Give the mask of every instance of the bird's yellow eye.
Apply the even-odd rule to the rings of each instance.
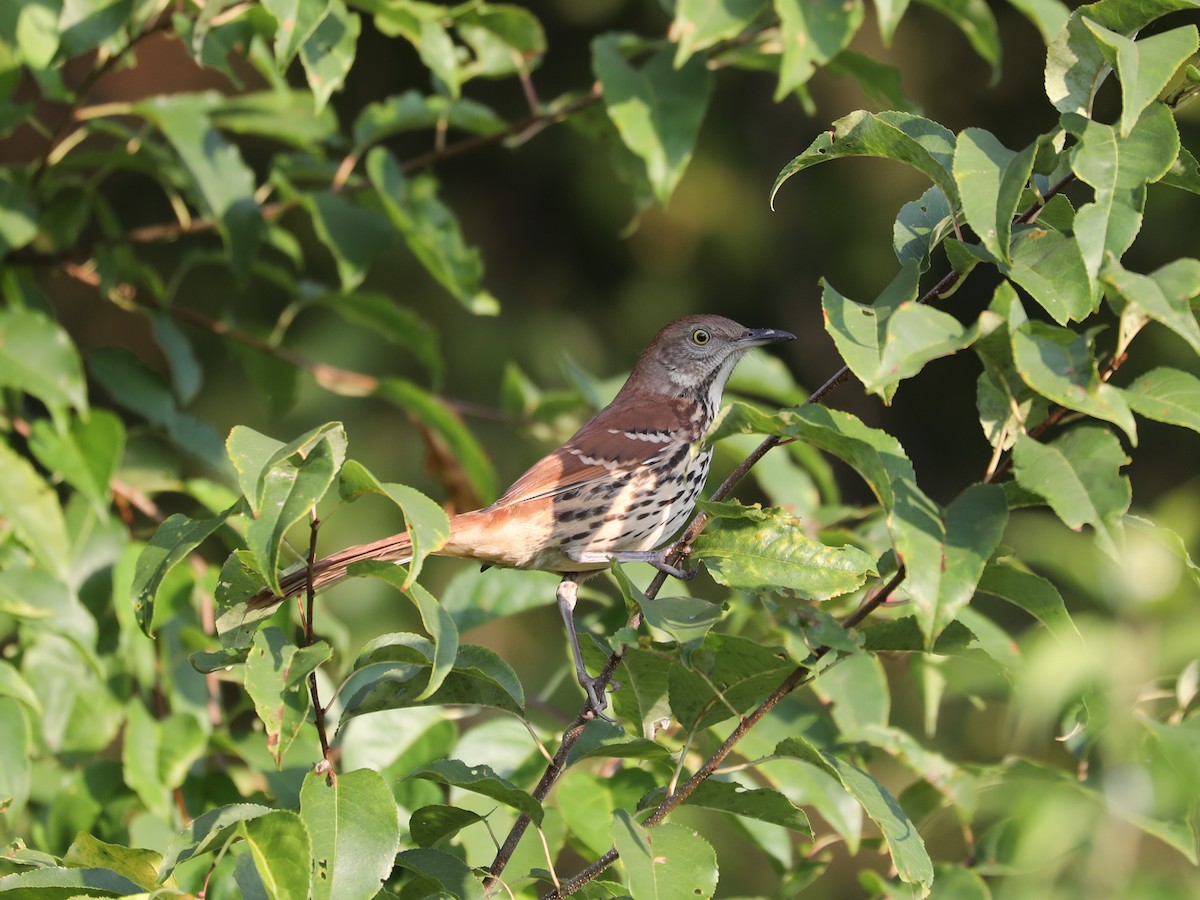
[[[698,328],[693,331],[691,338],[694,344],[701,346],[705,345],[710,342],[711,337],[708,331],[702,328]]]

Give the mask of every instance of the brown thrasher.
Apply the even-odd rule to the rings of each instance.
[[[532,466],[493,505],[452,517],[448,542],[435,552],[439,555],[474,559],[489,565],[556,572],[563,575],[556,596],[567,630],[577,675],[597,716],[606,707],[583,663],[573,620],[579,582],[614,561],[644,561],[677,578],[691,574],[667,563],[663,545],[684,525],[704,484],[713,451],[702,440],[717,411],[725,384],[737,362],[750,348],[795,337],[786,331],[748,328],[721,316],[701,315],[677,319],[663,328],[640,356],[629,377],[613,401],[584,424],[567,442]],[[411,557],[411,541],[405,532],[372,543],[351,547],[313,563],[312,586],[319,590],[346,578],[349,565],[364,560],[407,562]],[[266,607],[306,591],[307,571],[303,567],[281,577],[282,598],[265,589],[249,599],[250,608]]]

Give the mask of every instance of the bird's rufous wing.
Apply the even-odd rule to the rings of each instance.
[[[614,478],[631,469],[652,464],[664,454],[678,452],[681,431],[686,427],[676,400],[666,397],[646,397],[622,403],[618,414],[611,413],[612,406],[603,409],[583,426],[561,447],[537,462],[508,488],[495,505],[505,505],[554,496],[600,481]]]

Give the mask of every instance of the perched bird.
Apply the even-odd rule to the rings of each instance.
[[[488,565],[555,572],[563,575],[556,596],[567,630],[577,675],[594,713],[601,715],[607,703],[584,666],[573,621],[578,582],[615,561],[644,561],[678,578],[689,575],[666,562],[665,544],[684,525],[705,482],[712,454],[702,441],[717,412],[725,385],[737,361],[752,347],[795,338],[790,332],[771,329],[749,329],[723,316],[703,315],[680,318],[665,326],[641,354],[630,375],[613,401],[584,424],[566,443],[537,462],[492,505],[451,518],[449,539],[436,554],[473,559]],[[346,578],[349,565],[369,559],[403,563],[411,559],[411,542],[406,532],[367,544],[351,547],[315,562],[312,583],[317,591]],[[251,608],[266,607],[306,592],[307,572],[302,567],[281,577],[282,597],[265,588],[249,600]]]

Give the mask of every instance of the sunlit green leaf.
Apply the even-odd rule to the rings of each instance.
[[[360,769],[331,777],[309,772],[300,791],[300,815],[312,839],[313,865],[310,896],[319,900],[348,897],[373,897],[378,893],[382,881],[391,874],[400,845],[400,825],[395,799],[387,782],[377,771]]]
[[[780,37],[783,47],[782,59],[775,97],[780,100],[808,81],[818,66],[828,63],[846,47],[861,26],[865,13],[862,0],[774,0],[775,9],[780,18]]]
[[[945,237],[953,232],[953,213],[943,191],[935,185],[931,187],[917,200],[905,204],[898,213],[893,229],[893,248],[902,267],[915,262],[920,272],[929,269],[931,252]]]
[[[268,814],[239,822],[238,828],[245,840],[260,878],[270,897],[282,900],[302,900],[309,896],[312,861],[311,841],[306,825],[297,813],[290,810],[276,810]]]
[[[267,733],[268,748],[278,767],[303,726],[310,708],[307,675],[331,657],[332,649],[325,642],[318,642],[306,647],[299,647],[287,640],[281,630],[272,626],[257,632],[246,662],[245,684]]]
[[[339,474],[339,494],[343,499],[353,500],[366,493],[387,497],[401,510],[412,545],[412,558],[407,563],[407,577],[401,588],[407,590],[418,577],[424,558],[444,545],[450,534],[448,517],[441,506],[407,485],[380,483],[363,465],[350,459],[343,466]]]
[[[1145,110],[1127,136],[1122,137],[1116,128],[1071,114],[1064,116],[1064,127],[1080,141],[1072,154],[1072,169],[1077,176],[1095,189],[1095,201],[1080,207],[1075,218],[1075,231],[1089,274],[1094,278],[1108,252],[1120,259],[1140,231],[1145,200],[1145,185],[1162,177],[1176,160],[1179,149],[1179,135],[1173,116],[1165,105],[1155,102]]]
[[[1015,364],[1023,380],[1038,393],[1061,405],[1116,424],[1136,443],[1136,425],[1127,403],[1118,389],[1099,379],[1088,336],[1039,322],[1017,323],[1024,314],[1016,303],[1009,321],[1009,327]]]
[[[808,537],[801,521],[778,511],[722,507],[717,516],[692,543],[693,558],[701,561],[718,582],[734,587],[754,590],[769,587],[785,588],[806,599],[823,600],[846,593],[862,585],[869,574],[875,573],[875,558],[852,546],[831,547]]]
[[[951,172],[955,143],[954,135],[939,124],[912,114],[890,111],[874,114],[859,110],[834,122],[832,130],[824,132],[800,155],[794,158],[778,175],[771,192],[772,205],[781,185],[794,174],[811,166],[837,158],[862,156],[879,157],[902,162],[920,171],[936,184],[956,207],[960,202]]]
[[[749,27],[768,6],[768,0],[679,0],[674,7],[673,33],[678,34],[675,61],[676,67],[682,66],[696,53],[709,48],[717,43],[734,37]]]
[[[1120,133],[1123,138],[1129,136],[1142,113],[1158,96],[1171,80],[1180,66],[1197,50],[1198,38],[1195,26],[1185,26],[1140,39],[1136,41],[1110,30],[1097,22],[1084,19],[1084,24],[1094,35],[1107,62],[1116,69],[1122,91],[1122,110],[1120,122]]]
[[[1165,325],[1186,341],[1200,355],[1200,326],[1192,309],[1190,300],[1200,294],[1200,260],[1186,258],[1174,260],[1147,276],[1125,270],[1119,264],[1113,263],[1102,270],[1102,281],[1145,315]]]
[[[1117,438],[1107,429],[1093,426],[1080,426],[1070,430],[1049,444],[1043,444],[1025,436],[1019,438],[1014,449],[1015,472],[1019,484],[1045,498],[1056,513],[1070,527],[1077,530],[1087,523],[1095,529],[1098,544],[1107,553],[1117,559],[1123,540],[1122,518],[1132,500],[1129,480],[1119,472],[1128,459]]]
[[[296,55],[303,44],[308,40],[327,14],[330,7],[330,0],[264,0],[263,5],[277,20],[274,49],[276,62],[281,72],[285,71]]]
[[[342,0],[329,0],[326,13],[300,46],[300,55],[317,110],[322,110],[334,92],[341,90],[355,58],[356,46],[361,28],[361,21],[358,15],[349,11]]]
[[[711,845],[697,833],[683,825],[668,823],[652,828],[644,828],[625,809],[616,809],[611,831],[614,845],[619,853],[632,895],[663,900],[704,900],[713,896],[718,878],[716,855]]]
[[[65,581],[69,568],[68,538],[62,511],[55,493],[27,460],[17,454],[4,442],[0,442],[0,515],[31,554],[48,572],[53,573]]]
[[[87,409],[87,397],[79,355],[66,332],[59,325],[40,313],[29,310],[0,310],[0,385],[15,388],[33,395],[51,408],[71,406],[82,412]]]
[[[1124,397],[1135,412],[1148,418],[1181,426],[1200,432],[1200,379],[1188,373],[1167,367],[1159,367],[1135,379],[1124,391]]]
[[[954,177],[958,186],[966,219],[989,251],[1004,262],[1010,262],[1009,247],[1013,219],[1031,172],[1038,145],[1034,142],[1018,153],[1009,150],[990,132],[977,128],[967,128],[957,136],[953,168]]]
[[[606,35],[594,40],[592,46],[594,72],[602,87],[605,107],[627,147],[642,159],[659,204],[666,205],[690,161],[713,86],[713,77],[702,59],[694,58],[678,69],[673,66],[671,48],[664,48],[653,55],[639,69],[633,66],[620,54],[620,36]]]
[[[425,779],[483,795],[513,808],[530,817],[535,824],[540,824],[543,816],[542,807],[532,796],[496,774],[492,768],[486,765],[469,766],[456,759],[441,759],[420,767],[407,775],[407,779]]]

